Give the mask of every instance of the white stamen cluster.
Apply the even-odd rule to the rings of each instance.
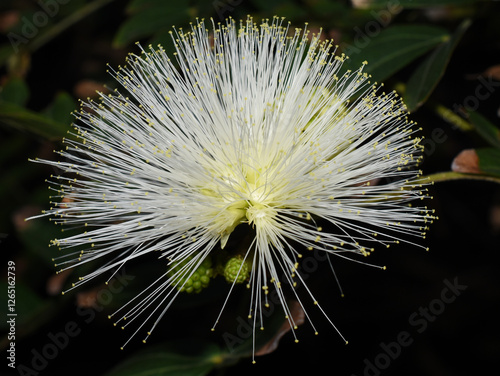
[[[299,28],[294,31],[279,18],[257,24],[249,18],[239,23],[231,19],[208,30],[202,20],[194,24],[189,32],[174,30],[172,34],[176,46],[175,61],[171,61],[162,48],[145,50],[138,56],[131,54],[125,66],[111,72],[124,89],[83,104],[71,136],[64,140],[65,149],[60,151],[61,161],[39,161],[57,167],[65,173],[49,179],[55,194],[52,208],[41,215],[52,215],[56,224],[83,229],[76,234],[53,240],[52,244],[66,253],[56,261],[63,270],[95,260],[103,260],[103,266],[76,281],[75,287],[107,272],[111,275],[129,261],[154,251],[161,251],[160,261],[182,265],[174,275],[160,274],[147,290],[113,315],[129,325],[142,316],[135,334],[144,327],[147,338],[179,292],[176,282],[188,278],[206,258],[224,248],[236,226],[245,226],[254,237],[242,256],[252,264],[248,284],[252,293],[248,311],[256,327],[262,320],[270,289],[274,290],[293,331],[295,327],[282,285],[294,286],[297,279],[301,281],[300,260],[303,250],[315,250],[345,258],[357,255],[368,255],[378,243],[385,246],[405,240],[408,235],[423,236],[434,215],[424,206],[412,206],[411,202],[428,196],[417,166],[422,157],[416,125],[407,119],[404,105],[395,92],[379,93],[380,88],[371,84],[362,67],[355,71],[341,71],[345,56],[336,56],[334,43]],[[307,294],[320,309],[311,291],[306,287]]]

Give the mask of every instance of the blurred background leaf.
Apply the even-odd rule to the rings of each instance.
[[[29,98],[29,89],[25,82],[21,79],[17,77],[10,77],[7,81],[3,86],[0,92],[0,102],[6,102],[14,104],[20,106],[24,106]]]
[[[132,0],[127,7],[127,12],[130,16],[120,27],[114,39],[114,45],[118,47],[123,47],[133,43],[145,37],[149,37],[160,34],[167,35],[174,25],[183,26],[189,17],[189,0],[177,0],[173,2],[167,2],[160,0]]]
[[[451,37],[436,48],[416,69],[411,76],[406,87],[405,97],[404,95],[405,102],[410,111],[413,111],[427,100],[443,75],[454,50],[463,35],[471,24],[471,20],[465,19],[460,25]]]
[[[500,177],[500,149],[492,148],[480,148],[476,150],[479,161],[479,168],[481,172],[488,174],[495,175]]]
[[[73,119],[72,113],[76,108],[76,102],[72,96],[65,92],[61,92],[56,95],[53,101],[43,112],[44,115],[58,123],[64,124],[66,130],[68,129],[68,125],[72,123]]]
[[[420,56],[424,54],[437,45],[449,39],[449,35],[447,31],[442,28],[423,25],[394,25],[383,30],[377,35],[372,38],[359,34],[365,38],[367,42],[361,42],[358,46],[367,43],[366,46],[361,48],[354,46],[347,47],[344,51],[350,58],[345,66],[353,70],[360,66],[365,59],[369,63],[364,70],[371,75],[374,81],[379,82],[383,81]]]
[[[476,130],[483,138],[486,141],[491,145],[497,148],[500,148],[500,129],[494,125],[485,117],[479,113],[474,111],[467,113],[470,121]]]
[[[36,112],[29,110],[17,105],[9,103],[0,103],[0,124],[9,126],[20,131],[27,131],[51,140],[61,139],[68,132],[68,123],[60,123],[53,120]]]
[[[221,363],[221,350],[215,345],[211,343],[205,343],[197,339],[186,339],[177,341],[166,343],[159,346],[151,347],[139,352],[134,356],[128,359],[109,372],[104,376],[146,376],[150,375],[159,376],[198,376],[207,375],[216,366]]]

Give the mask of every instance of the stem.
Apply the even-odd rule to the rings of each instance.
[[[28,45],[28,49],[32,52],[36,51],[38,49],[55,37],[74,24],[78,22],[87,16],[115,0],[96,0],[84,6],[77,11],[73,13],[49,29],[44,33],[34,40]]]
[[[459,173],[450,171],[446,172],[437,173],[425,176],[425,177],[430,179],[431,181],[438,182],[458,180],[478,180],[494,182],[500,184],[500,177],[498,177],[487,175],[471,174]]]

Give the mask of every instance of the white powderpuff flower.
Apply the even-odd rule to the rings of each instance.
[[[300,260],[303,251],[314,250],[344,258],[369,254],[375,246],[408,241],[408,235],[423,236],[434,215],[426,207],[411,204],[428,196],[418,165],[422,148],[415,124],[407,119],[405,106],[395,92],[381,94],[379,86],[371,84],[362,67],[355,71],[342,71],[345,55],[337,56],[335,44],[303,29],[292,30],[280,17],[257,23],[250,17],[237,23],[233,18],[208,30],[202,20],[193,25],[189,33],[174,29],[175,63],[161,47],[127,57],[127,66],[111,71],[123,88],[109,95],[100,94],[100,101],[84,103],[76,116],[73,135],[65,139],[60,161],[36,160],[61,169],[64,173],[49,180],[55,193],[53,207],[40,216],[53,215],[55,223],[83,230],[51,242],[65,253],[56,262],[63,270],[101,259],[102,266],[75,282],[72,289],[104,273],[112,275],[127,262],[155,251],[166,264],[177,265],[173,272],[160,274],[150,287],[113,315],[128,325],[141,317],[135,336],[142,329],[146,340],[186,282],[207,258],[222,251],[236,226],[246,227],[252,238],[240,256],[251,266],[247,280],[251,293],[249,312],[255,327],[261,325],[270,290],[274,291],[293,332],[295,327],[283,286],[291,286],[292,296],[303,304],[293,287],[299,280],[314,305],[323,311],[301,277]]]

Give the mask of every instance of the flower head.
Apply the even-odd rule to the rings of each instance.
[[[249,18],[239,23],[231,19],[208,30],[201,20],[188,32],[173,30],[176,50],[173,62],[161,47],[145,50],[138,56],[130,54],[127,66],[111,71],[122,88],[109,95],[101,94],[100,101],[84,103],[74,126],[75,132],[64,143],[60,162],[40,161],[63,169],[64,174],[50,179],[57,199],[44,215],[53,215],[57,224],[83,228],[82,232],[51,241],[53,245],[68,253],[56,262],[63,269],[101,259],[104,265],[74,283],[75,287],[106,272],[112,273],[130,261],[157,250],[166,267],[149,288],[113,316],[131,322],[145,315],[136,332],[143,328],[147,338],[179,292],[202,289],[214,274],[207,259],[229,252],[222,264],[230,265],[228,281],[247,283],[252,292],[248,316],[261,319],[270,289],[274,289],[290,326],[294,328],[283,286],[302,281],[299,258],[310,249],[345,258],[368,255],[375,246],[408,241],[406,235],[423,236],[433,213],[411,203],[427,196],[418,166],[421,148],[414,122],[407,120],[405,106],[395,93],[380,93],[380,88],[370,83],[361,65],[357,71],[342,71],[345,55],[336,56],[334,43],[299,28],[294,31],[278,17],[258,24]],[[237,226],[248,230],[247,242],[232,253],[226,249]],[[188,284],[202,275],[204,282],[194,289]],[[308,296],[316,303],[313,293],[306,288]]]

